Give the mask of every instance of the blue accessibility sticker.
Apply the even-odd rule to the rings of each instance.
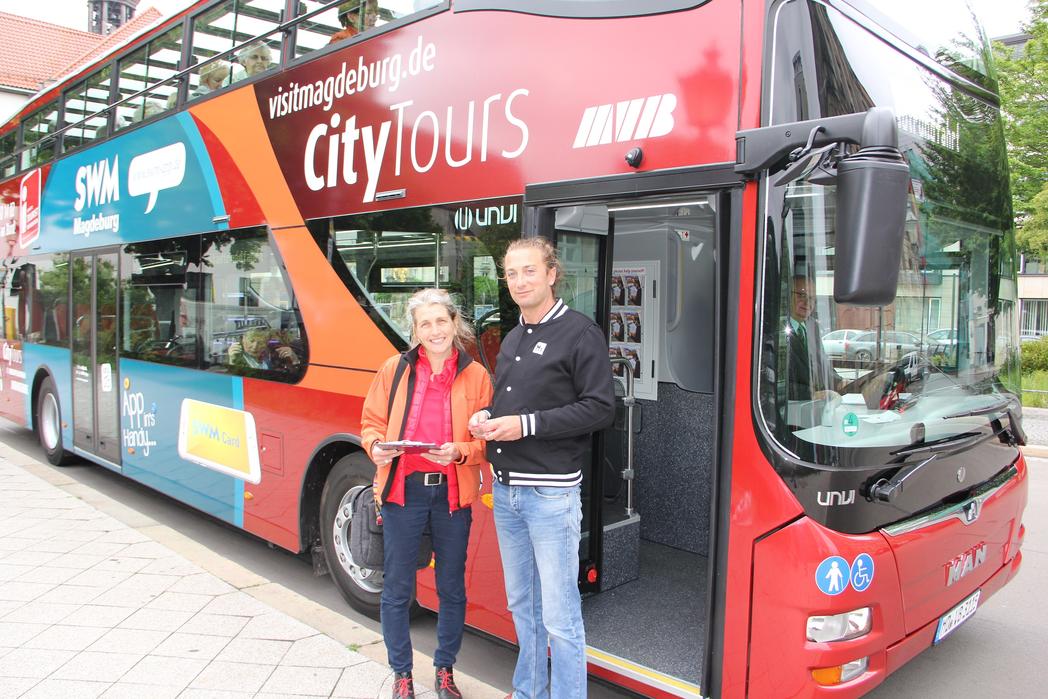
[[[872,557],[866,553],[861,553],[854,560],[851,567],[851,586],[858,592],[863,592],[869,587],[873,580],[874,576],[874,563]]]
[[[840,556],[830,556],[823,560],[818,567],[816,573],[816,583],[819,589],[825,594],[833,596],[840,594],[848,587],[850,578],[850,568],[848,562]]]

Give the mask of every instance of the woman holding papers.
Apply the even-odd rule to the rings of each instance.
[[[413,596],[419,544],[424,530],[429,529],[433,543],[437,592],[440,600],[437,628],[438,646],[434,655],[437,697],[443,699],[462,697],[454,683],[452,669],[462,639],[466,600],[464,575],[467,545],[472,518],[471,505],[479,494],[481,466],[485,463],[485,443],[469,435],[468,418],[491,402],[492,388],[487,371],[472,359],[466,348],[474,341],[472,331],[445,290],[427,289],[415,293],[407,304],[412,323],[412,349],[385,362],[372,383],[362,413],[362,444],[377,467],[374,482],[375,500],[381,504],[384,544],[384,583],[381,598],[381,622],[389,662],[395,673],[393,697],[414,697],[412,678],[412,649],[409,631],[409,609]],[[403,448],[405,442],[437,445],[433,449]]]

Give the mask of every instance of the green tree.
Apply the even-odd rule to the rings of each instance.
[[[1048,258],[1048,195],[1045,188],[1048,181],[1048,0],[1030,0],[1031,20],[1025,29],[1031,36],[1020,56],[1014,56],[1000,44],[996,46],[1002,104],[1006,119],[1005,130],[1009,148],[1009,161],[1014,212],[1019,223],[1018,242],[1022,251]]]

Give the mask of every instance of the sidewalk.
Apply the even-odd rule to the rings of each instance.
[[[50,466],[0,443],[0,699],[11,697],[330,697],[373,698],[390,696],[392,679],[381,636],[345,617],[230,562],[175,531],[80,484]],[[416,653],[416,691],[420,699],[432,697],[432,660]],[[503,697],[505,693],[456,672],[456,680],[467,698]]]

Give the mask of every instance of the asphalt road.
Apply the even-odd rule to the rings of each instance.
[[[1040,602],[1048,585],[1048,459],[1030,458],[1030,495],[1025,517],[1027,536],[1023,550],[1024,565],[1016,579],[988,601],[941,646],[930,648],[892,676],[869,696],[882,699],[901,697],[955,698],[961,696],[1010,697],[1044,696],[1048,672],[1045,661],[1048,644],[1048,608]],[[105,469],[84,463],[65,468],[65,475],[142,512],[266,578],[379,631],[379,624],[356,613],[345,604],[327,577],[315,577],[307,559],[290,554]],[[457,666],[461,671],[507,691],[515,657],[513,650],[488,638],[467,633]],[[21,451],[42,456],[33,433],[0,419],[0,439]],[[432,656],[436,645],[434,616],[423,616],[413,626],[412,638],[417,648]],[[1025,414],[1026,432],[1048,448],[1048,409],[1039,414]],[[608,699],[627,695],[591,681],[589,696],[593,699]]]

